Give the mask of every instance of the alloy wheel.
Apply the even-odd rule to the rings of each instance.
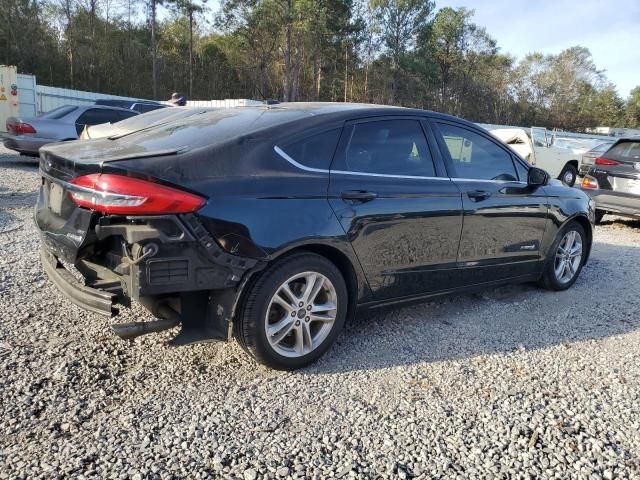
[[[270,345],[278,354],[288,357],[301,357],[316,349],[330,334],[337,317],[337,296],[335,287],[327,277],[317,272],[308,271],[294,275],[284,282],[276,291],[270,301],[265,318],[266,336]]]
[[[581,263],[582,255],[582,239],[580,234],[574,230],[569,230],[563,237],[558,246],[555,257],[554,269],[556,278],[561,284],[565,284],[571,281],[575,276]]]

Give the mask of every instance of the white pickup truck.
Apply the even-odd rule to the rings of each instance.
[[[532,165],[545,170],[554,178],[558,178],[568,185],[573,186],[577,178],[579,165],[580,155],[573,153],[570,149],[562,148],[552,145],[550,136],[544,127],[531,127],[530,129],[520,128],[490,128],[489,131],[492,135],[501,140]]]

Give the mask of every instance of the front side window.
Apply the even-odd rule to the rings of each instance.
[[[307,167],[319,169],[328,169],[332,160],[339,137],[341,129],[339,128],[314,135],[309,136],[297,141],[286,144],[281,147],[283,151],[297,162]]]
[[[451,158],[454,170],[452,176],[469,179],[516,181],[518,177],[510,154],[494,142],[483,136],[467,129],[440,122],[438,125]]]
[[[416,120],[385,120],[355,124],[345,152],[344,160],[347,171],[388,175],[431,177],[435,176],[434,164],[420,123]]]

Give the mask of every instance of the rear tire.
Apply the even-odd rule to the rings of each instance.
[[[324,257],[311,253],[298,253],[284,258],[265,269],[249,287],[234,325],[234,333],[242,348],[258,362],[275,369],[294,370],[311,364],[324,354],[335,340],[343,326],[347,315],[349,298],[345,281],[337,267]]]
[[[559,291],[565,290],[571,287],[575,282],[579,276],[583,265],[588,245],[588,241],[583,227],[577,221],[571,221],[561,229],[547,254],[547,259],[542,276],[539,283],[542,287],[550,290]]]
[[[572,188],[574,186],[576,181],[578,172],[576,168],[572,165],[567,165],[560,174],[559,179]]]

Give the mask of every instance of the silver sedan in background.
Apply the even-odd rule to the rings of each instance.
[[[77,139],[86,126],[108,123],[114,123],[138,115],[136,111],[120,108],[96,105],[74,106],[69,105],[60,107],[35,117],[24,118],[10,117],[6,121],[7,133],[3,139],[4,147],[26,155],[38,156],[39,147],[51,143]]]

